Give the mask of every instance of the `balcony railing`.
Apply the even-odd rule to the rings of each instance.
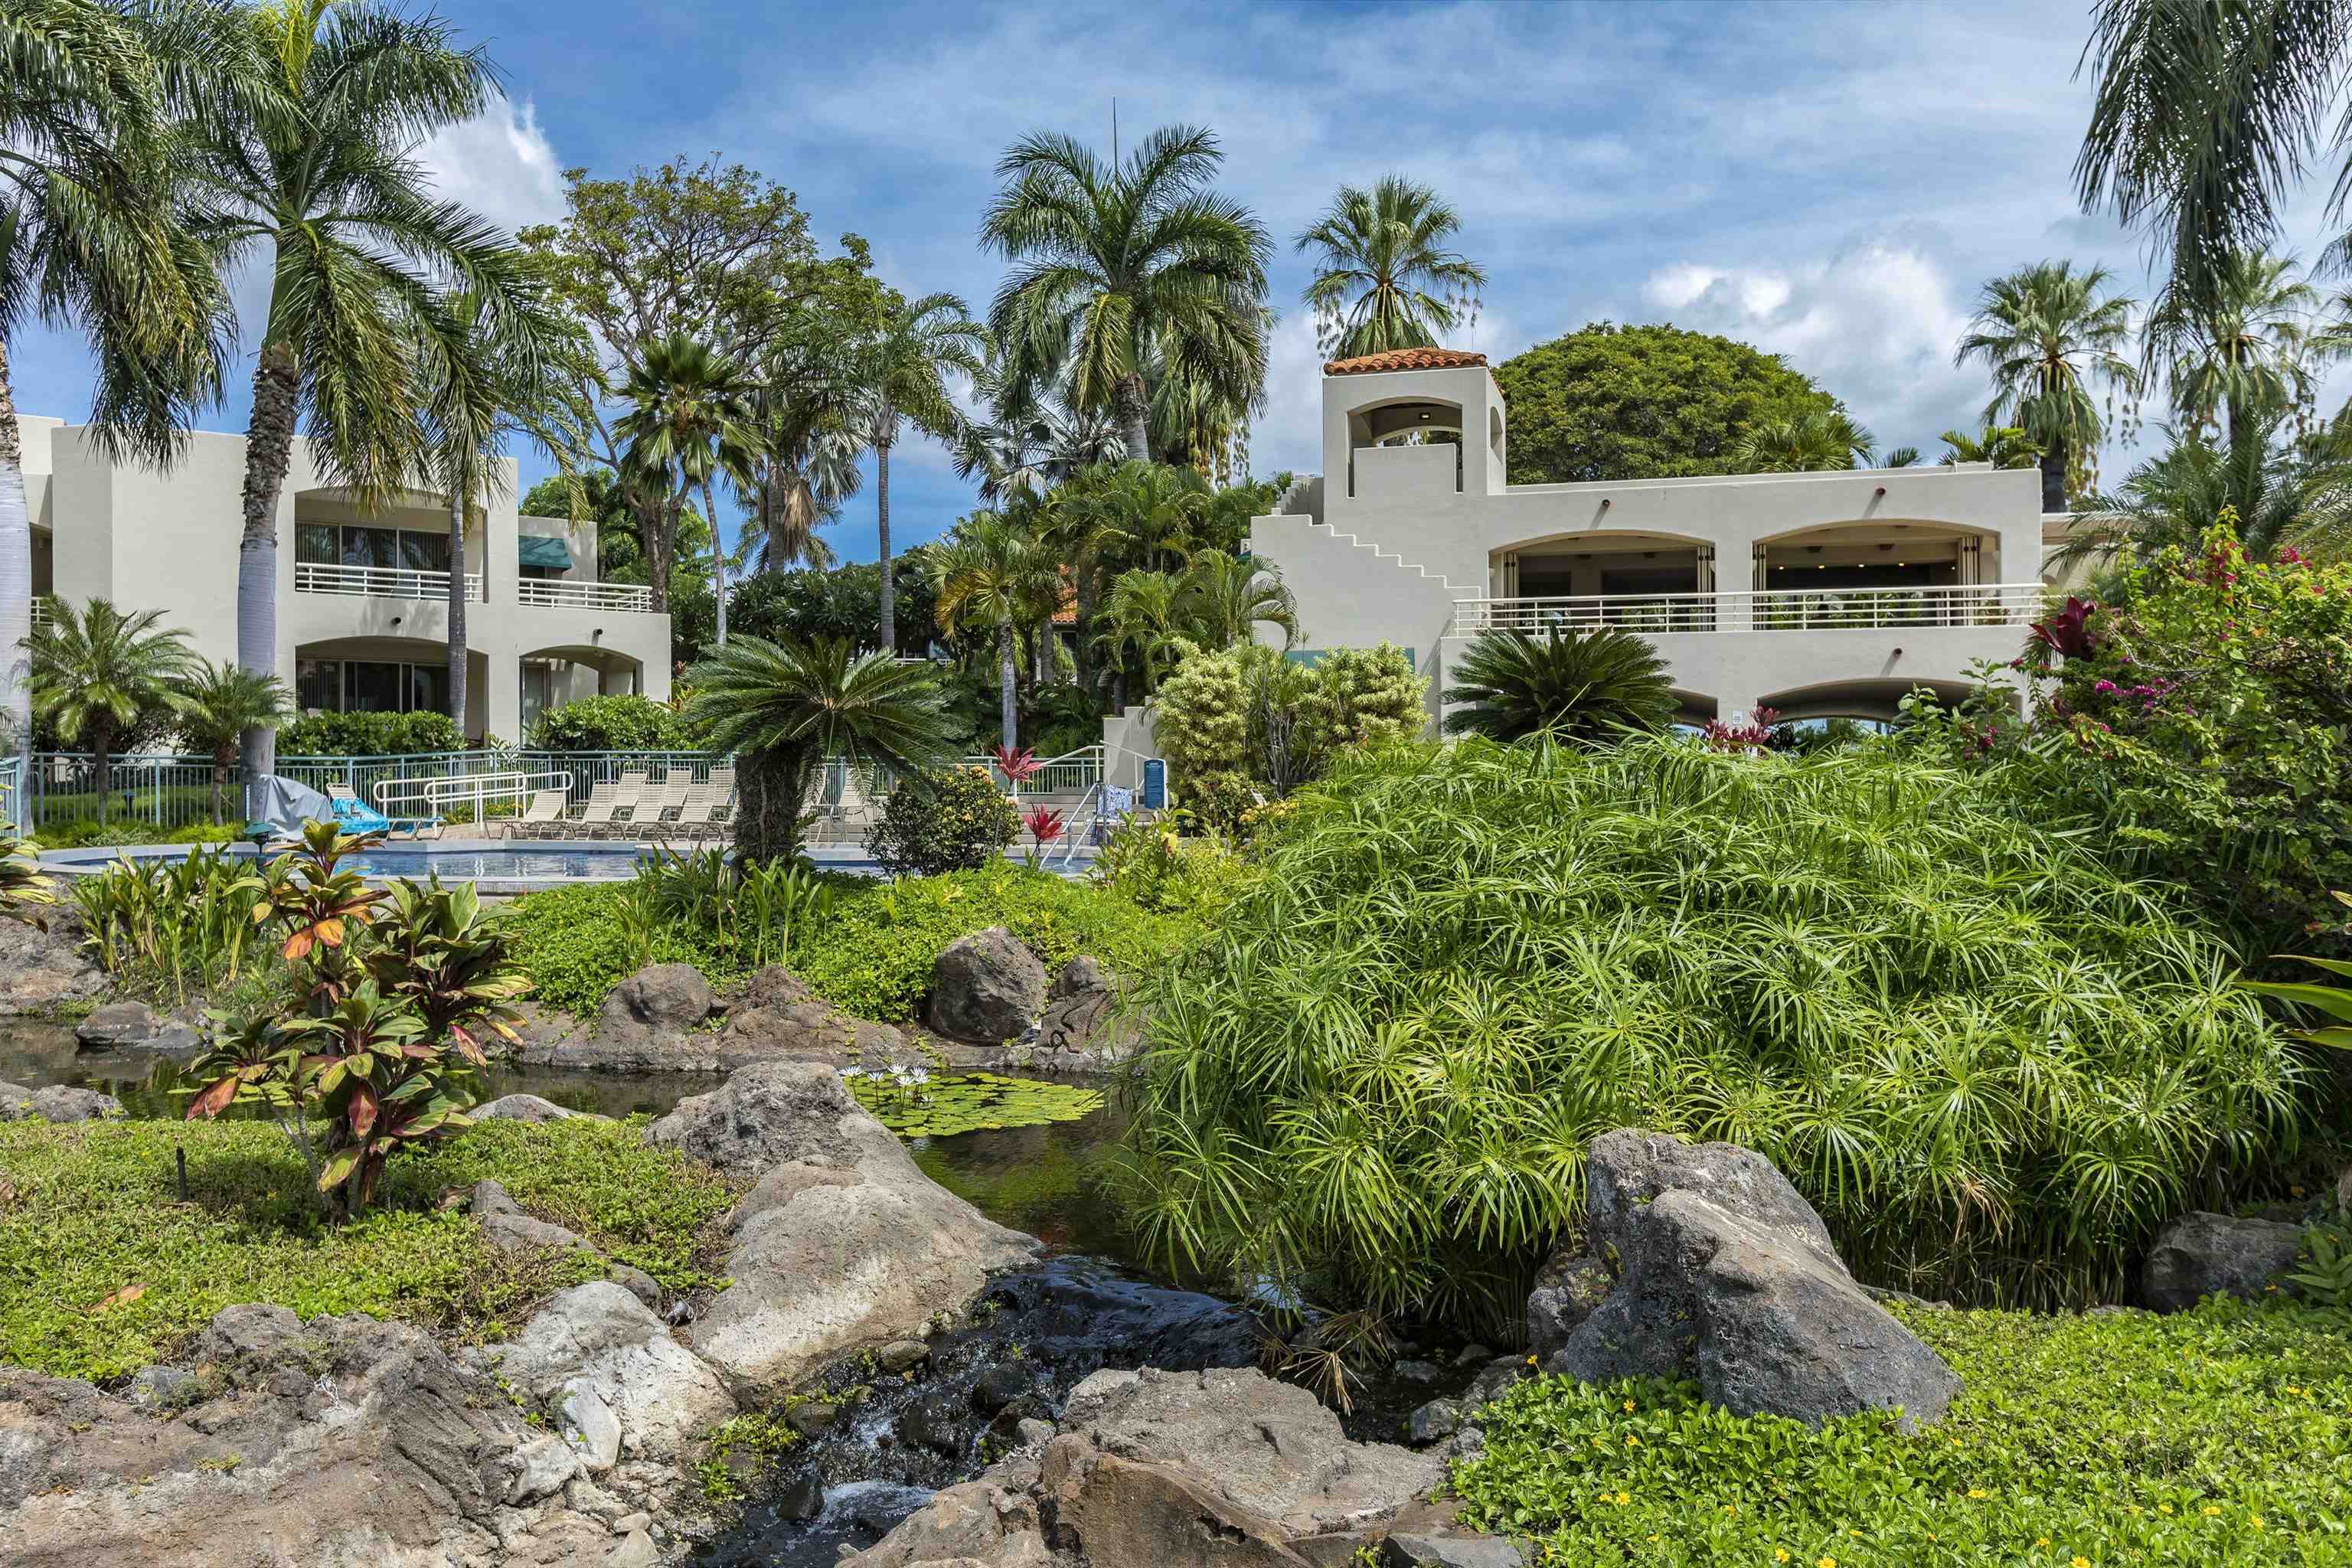
[[[30,625],[37,628],[53,624],[55,616],[55,599],[53,595],[34,595],[30,602]]]
[[[1473,599],[1457,601],[1447,635],[1469,637],[1488,629],[1586,629],[1610,626],[1633,632],[1714,633],[1933,626],[2020,626],[2030,625],[2042,614],[2045,591],[2040,583],[1856,589],[1747,591],[1713,594]]]
[[[556,579],[519,579],[517,585],[518,603],[527,605],[577,608],[604,612],[649,613],[654,609],[650,586]]]
[[[445,571],[410,570],[313,563],[296,563],[294,587],[297,593],[375,596],[413,600],[446,600],[451,574]],[[466,578],[466,597],[479,602],[485,597],[482,574],[468,573]]]

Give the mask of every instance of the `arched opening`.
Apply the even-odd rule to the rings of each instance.
[[[330,711],[449,712],[448,644],[436,639],[399,637],[359,637],[319,640],[296,648],[295,696],[298,709],[306,715]],[[467,704],[460,728],[472,740],[483,737],[487,712],[488,666],[482,652],[467,650]]]
[[[526,733],[547,709],[597,695],[639,695],[643,693],[643,667],[641,661],[618,650],[593,644],[548,647],[527,653],[520,658],[520,717]]]
[[[1998,535],[1941,523],[1874,520],[1847,521],[1806,528],[1759,542],[1754,552],[1752,587],[1766,592],[1831,592],[1864,589],[1927,589],[2000,583]]]
[[[1899,715],[1902,700],[1916,689],[1927,689],[1947,704],[1958,702],[1973,689],[1968,682],[1959,680],[1893,678],[1874,678],[1817,683],[1761,696],[1757,706],[1772,710],[1781,725],[1800,725],[1822,721],[1851,719],[1876,727],[1891,724]]]
[[[1570,625],[1621,625],[1645,630],[1705,630],[1713,626],[1713,605],[1705,597],[1716,592],[1716,556],[1711,543],[1687,536],[1637,531],[1580,531],[1519,542],[1490,555],[1490,589],[1496,598],[1517,602],[1522,617],[1556,618]]]
[[[1447,399],[1407,396],[1372,402],[1349,410],[1349,494],[1386,497],[1402,500],[1440,493],[1459,493],[1463,482],[1464,405]]]

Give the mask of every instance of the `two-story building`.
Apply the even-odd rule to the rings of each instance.
[[[1322,378],[1324,475],[1294,485],[1276,515],[1254,520],[1251,553],[1277,567],[1297,602],[1305,650],[1397,643],[1429,679],[1433,721],[1442,717],[1443,692],[1474,639],[1486,629],[1619,626],[1644,637],[1666,661],[1688,721],[1771,709],[1790,719],[1838,716],[1885,720],[1915,686],[1958,694],[1974,661],[2014,658],[2043,601],[2039,473],[1979,465],[1536,485],[1507,483],[1508,411],[1482,354],[1421,348],[1329,363]]]
[[[448,512],[446,497],[418,490],[363,511],[323,478],[308,442],[297,439],[278,508],[278,669],[304,711],[447,710]],[[236,574],[246,440],[235,435],[192,433],[182,459],[166,470],[110,460],[85,428],[44,416],[20,417],[31,522],[37,624],[52,595],[79,604],[102,596],[126,610],[158,610],[207,659],[232,660],[236,647]],[[467,737],[519,741],[541,708],[598,693],[638,693],[663,700],[670,689],[670,617],[654,612],[647,587],[600,583],[594,523],[518,515],[515,463],[506,458],[504,484],[467,538]]]

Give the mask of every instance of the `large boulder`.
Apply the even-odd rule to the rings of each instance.
[[[1868,1410],[1901,1407],[1906,1427],[1941,1419],[1960,1382],[1941,1359],[1881,1308],[1845,1269],[1820,1217],[1768,1159],[1727,1143],[1694,1144],[1637,1131],[1617,1131],[1596,1139],[1588,1158],[1589,1235],[1596,1252],[1616,1263],[1616,1286],[1545,1363],[1546,1371],[1595,1382],[1634,1376],[1695,1380],[1709,1401],[1741,1415],[1769,1413],[1811,1423]]]
[[[107,977],[82,943],[88,932],[78,910],[68,902],[43,910],[43,925],[22,921],[0,921],[0,1016],[47,1013],[61,1006],[99,1000],[111,988]]]
[[[574,1111],[539,1096],[527,1093],[513,1093],[475,1108],[469,1114],[475,1121],[503,1120],[533,1124],[542,1124],[573,1118],[583,1113]]]
[[[1528,1352],[1540,1358],[1555,1354],[1607,1296],[1615,1280],[1602,1261],[1572,1247],[1562,1247],[1539,1269],[1525,1307]]]
[[[1139,1021],[1121,1010],[1121,997],[1108,974],[1095,959],[1082,955],[1069,962],[1054,978],[1039,1028],[1034,1062],[1038,1067],[1080,1071],[1113,1068],[1132,1056],[1142,1036]]]
[[[2159,1230],[2143,1267],[2142,1288],[2146,1305],[2162,1313],[2184,1310],[2212,1294],[2261,1299],[2294,1263],[2304,1243],[2304,1227],[2291,1224],[2196,1211],[2174,1220]]]
[[[904,1037],[893,1026],[853,1016],[822,999],[787,968],[772,964],[754,973],[729,1017],[719,1048],[730,1069],[757,1060],[786,1058],[845,1065],[862,1060],[887,1059],[906,1047]]]
[[[734,1245],[722,1270],[732,1281],[690,1330],[696,1350],[742,1385],[787,1388],[835,1356],[920,1336],[939,1314],[962,1312],[993,1272],[1026,1259],[1037,1243],[995,1224],[922,1174],[896,1136],[855,1101],[834,1069],[821,1064],[782,1060],[740,1069],[717,1091],[687,1099],[647,1130],[648,1142],[670,1145],[731,1175],[759,1177],[726,1221]]]
[[[593,1281],[557,1294],[499,1354],[499,1369],[510,1384],[567,1417],[562,1432],[591,1472],[606,1470],[623,1456],[673,1458],[689,1439],[736,1414],[736,1403],[716,1373],[682,1343],[639,1300],[615,1282]],[[600,1447],[599,1433],[612,1435]]]
[[[37,1117],[55,1124],[121,1118],[125,1111],[118,1099],[100,1091],[79,1087],[52,1085],[36,1089],[8,1083],[0,1083],[0,1121],[14,1121]]]
[[[519,1059],[535,1065],[621,1071],[652,1071],[702,1067],[704,1058],[715,1058],[716,1032],[705,1027],[720,1007],[702,973],[688,963],[661,963],[643,968],[619,983],[586,1029],[562,1033],[528,1030]]]
[[[194,1025],[178,1018],[159,1017],[146,1004],[131,999],[107,1004],[93,1010],[75,1027],[77,1045],[85,1049],[133,1049],[176,1056],[194,1054],[204,1048],[204,1037]]]
[[[955,941],[935,961],[927,1021],[935,1032],[953,1039],[981,1043],[998,1043],[1024,1036],[1046,1005],[1047,980],[1044,966],[1028,948],[1003,927],[992,927]]]

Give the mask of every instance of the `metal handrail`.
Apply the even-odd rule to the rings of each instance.
[[[293,584],[297,593],[374,596],[418,600],[446,599],[450,584],[449,572],[297,562]],[[467,573],[464,596],[478,602],[485,599],[482,574]]]
[[[441,816],[446,808],[461,801],[471,805],[473,822],[484,822],[486,809],[492,805],[521,805],[541,789],[570,788],[572,776],[567,772],[531,773],[514,770],[504,772],[419,778],[389,778],[377,781],[373,788],[376,806],[384,816],[396,817]]]
[[[1613,626],[1633,631],[1711,633],[1880,627],[1911,626],[2026,626],[2042,615],[2047,590],[2039,584],[1948,584],[1910,587],[1728,591],[1715,594],[1593,595],[1457,599],[1447,635],[1465,636],[1489,629],[1546,630]]]
[[[972,755],[964,759],[967,765],[989,770],[992,777],[1007,785],[1017,797],[1022,795],[1064,794],[1075,790],[1082,791],[1099,784],[1104,777],[1105,748],[1099,742],[1041,762],[1037,771],[1020,785],[1014,788],[991,755]]]
[[[617,612],[650,612],[653,608],[651,587],[645,585],[559,579],[519,578],[516,584],[518,603],[528,605],[582,608]]]

